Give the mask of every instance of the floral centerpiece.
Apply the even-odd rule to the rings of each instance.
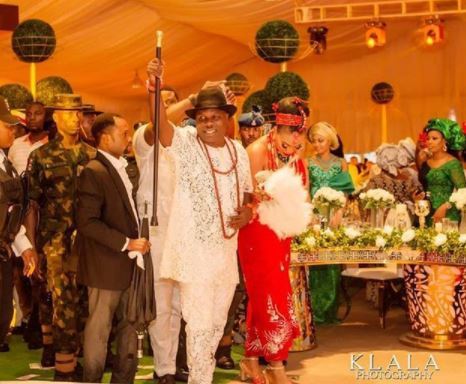
[[[466,251],[466,234],[461,234],[457,231],[452,231],[445,233],[437,233],[434,228],[414,229],[412,228],[404,231],[386,226],[383,228],[369,228],[360,230],[351,228],[345,228],[341,227],[332,231],[328,229],[320,231],[310,229],[305,233],[295,238],[292,246],[293,252],[304,253],[311,253],[323,250],[343,251],[375,249],[381,251],[399,250],[403,249],[425,253],[433,253],[441,255],[448,255],[453,262],[457,259],[462,257]]]
[[[363,205],[365,209],[371,209],[371,226],[374,227],[379,228],[383,227],[384,221],[385,208],[388,208],[394,205],[395,201],[394,195],[385,190],[380,188],[375,188],[362,193],[359,196],[360,200]]]
[[[316,192],[312,201],[314,207],[324,216],[326,221],[326,225],[329,224],[331,212],[333,209],[340,208],[344,207],[346,203],[346,198],[343,192],[334,189],[329,187],[322,187]]]
[[[461,211],[465,208],[466,204],[466,188],[461,188],[451,194],[449,201],[454,204],[455,204],[456,208]]]
[[[389,192],[383,189],[377,188],[375,189],[371,189],[366,192],[360,193],[359,197],[362,203],[366,209],[381,208],[386,208],[390,207],[395,203],[395,199],[393,195]]]
[[[460,233],[465,234],[466,232],[466,188],[461,188],[451,194],[449,201],[454,204],[457,209],[461,212],[461,221],[459,229]]]

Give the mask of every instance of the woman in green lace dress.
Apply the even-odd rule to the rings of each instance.
[[[334,155],[330,152],[339,148],[338,138],[335,128],[325,122],[320,122],[313,125],[308,133],[308,137],[315,151],[315,156],[307,160],[308,164],[311,199],[319,189],[323,187],[330,187],[336,190],[351,193],[354,189],[347,167],[345,160]],[[340,266],[319,266],[310,268],[310,287],[313,313],[315,322],[319,324],[329,324],[337,322],[337,312],[339,304],[340,274]]]
[[[424,130],[427,148],[420,153],[421,158],[420,175],[420,179],[423,185],[425,191],[430,193],[430,201],[432,206],[430,219],[429,222],[438,222],[446,217],[452,220],[459,221],[460,217],[459,211],[449,203],[449,199],[452,193],[455,189],[466,187],[466,182],[461,162],[453,155],[457,151],[463,150],[465,145],[465,136],[457,123],[448,119],[431,119],[428,123]]]

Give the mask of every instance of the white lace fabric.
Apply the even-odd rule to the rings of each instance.
[[[226,284],[238,282],[237,257],[237,234],[230,239],[225,239],[223,235],[219,211],[211,169],[206,155],[197,139],[197,131],[193,126],[183,128],[176,128],[172,144],[167,150],[175,165],[175,188],[161,267],[161,277],[173,279],[182,282],[201,282],[222,281]],[[216,174],[217,183],[226,227],[229,216],[234,215],[237,203],[235,174],[232,170],[228,175]],[[238,164],[237,164],[241,205],[245,192],[252,192],[252,183],[248,155],[240,143],[232,141],[238,155]],[[223,171],[231,168],[231,160],[226,147],[220,148],[207,147],[215,168]],[[227,233],[231,233],[231,228],[227,228]]]
[[[187,350],[187,354],[189,370],[189,384],[211,384],[215,368],[215,353],[221,338],[222,338],[227,318],[229,308],[236,288],[236,284],[224,284],[220,280],[216,283],[211,283],[207,284],[199,283],[194,283],[180,284],[181,309],[186,322]]]

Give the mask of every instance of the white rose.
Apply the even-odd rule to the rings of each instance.
[[[381,248],[383,248],[386,244],[386,240],[381,236],[377,236],[376,241],[376,247]]]
[[[466,243],[466,234],[461,234],[459,237],[459,242],[462,244]]]
[[[360,236],[361,234],[357,229],[350,227],[346,228],[344,230],[345,235],[349,237],[350,239],[354,239]]]
[[[331,237],[334,237],[334,233],[333,232],[330,228],[326,228],[324,232],[323,231],[324,235]]]
[[[404,232],[403,233],[401,238],[404,243],[407,243],[411,241],[415,238],[415,232],[413,229],[409,229]]]
[[[311,248],[315,247],[316,243],[316,239],[312,236],[308,237],[307,237],[305,241],[307,246],[309,246]]]
[[[436,235],[433,240],[436,247],[440,247],[441,245],[445,244],[447,240],[447,236],[445,234],[441,233],[440,233]]]
[[[390,236],[391,235],[393,231],[393,227],[388,225],[385,225],[383,229],[383,232],[388,235]]]

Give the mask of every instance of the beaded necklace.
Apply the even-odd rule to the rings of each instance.
[[[273,130],[267,135],[267,169],[274,171],[279,168],[279,162],[285,165],[289,163],[291,155],[284,155],[277,151],[275,144],[273,140]]]
[[[215,192],[221,224],[222,230],[223,235],[225,239],[230,239],[236,235],[237,229],[234,230],[232,234],[227,234],[223,212],[217,180],[216,173],[222,175],[227,175],[234,171],[235,175],[237,204],[237,208],[240,209],[240,200],[239,179],[237,166],[238,160],[238,156],[237,151],[234,145],[230,139],[226,138],[226,145],[232,164],[231,168],[225,171],[218,170],[214,166],[209,152],[206,144],[197,136],[197,140],[201,148],[206,155],[209,163],[213,179]],[[233,154],[230,147],[230,145],[233,149]]]

